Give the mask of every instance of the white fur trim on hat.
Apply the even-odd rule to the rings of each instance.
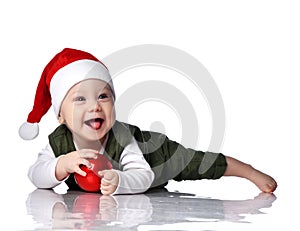
[[[109,72],[105,66],[99,62],[87,59],[82,59],[84,60],[79,60],[71,63],[58,70],[54,75],[51,80],[50,85],[50,92],[52,99],[52,104],[57,118],[59,115],[61,104],[69,90],[76,84],[84,80],[93,78],[94,79],[98,79],[108,83],[115,97],[113,84]]]
[[[38,123],[33,123],[25,122],[20,126],[19,130],[19,134],[22,139],[27,140],[31,140],[38,136],[39,132],[39,128]]]

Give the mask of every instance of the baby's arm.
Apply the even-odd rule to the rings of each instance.
[[[42,150],[38,155],[38,157],[35,163],[29,168],[28,172],[28,176],[31,182],[38,188],[52,188],[60,184],[61,183],[55,176],[55,169],[57,162],[59,158],[56,158],[52,150],[50,145],[48,144],[45,149]]]
[[[224,176],[235,176],[245,178],[249,180],[255,184],[262,192],[272,192],[276,190],[277,184],[275,180],[270,176],[254,168],[250,165],[242,162],[234,158],[227,156],[226,155],[227,167]]]
[[[40,152],[36,161],[29,169],[28,176],[32,183],[38,188],[53,188],[58,185],[72,173],[76,172],[84,177],[87,174],[79,168],[79,164],[83,164],[89,167],[90,163],[86,158],[95,158],[98,152],[94,150],[86,149],[81,150],[68,153],[69,154],[62,155],[57,158],[55,156],[50,145],[48,144],[45,149]]]
[[[154,174],[149,165],[145,159],[134,138],[132,138],[131,143],[125,147],[120,159],[120,167],[123,171],[115,170],[107,170],[99,172],[99,174],[102,178],[101,183],[101,192],[106,195],[111,194],[129,194],[142,193],[149,189],[152,183],[154,178]]]

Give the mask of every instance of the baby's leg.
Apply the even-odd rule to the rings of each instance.
[[[224,174],[224,176],[235,176],[245,178],[249,180],[255,184],[262,192],[272,192],[276,190],[277,184],[275,180],[270,176],[256,169],[251,166],[231,157],[226,156],[227,166],[227,168]]]

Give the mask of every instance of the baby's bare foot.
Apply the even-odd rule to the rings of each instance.
[[[270,193],[275,191],[277,187],[277,184],[275,180],[270,176],[253,168],[252,172],[248,178],[251,181],[263,192]]]

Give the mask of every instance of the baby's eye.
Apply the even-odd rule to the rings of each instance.
[[[77,96],[79,97],[75,97],[74,100],[75,101],[80,102],[85,101],[85,98],[82,96]]]
[[[100,94],[98,98],[100,100],[102,100],[108,98],[108,95],[106,94]]]

